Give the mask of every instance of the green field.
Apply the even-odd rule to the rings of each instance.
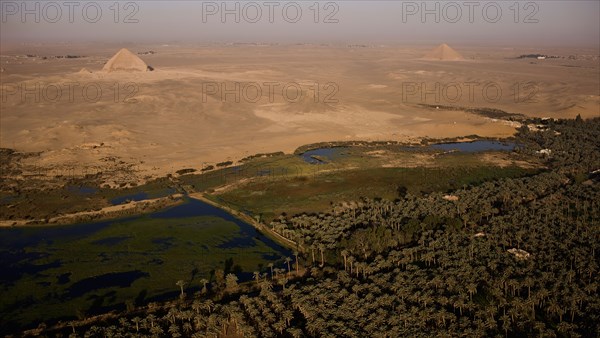
[[[239,210],[247,210],[256,215],[262,215],[266,222],[284,212],[291,215],[302,213],[314,213],[330,211],[332,203],[357,200],[362,197],[373,198],[383,198],[391,200],[398,198],[405,190],[412,194],[418,195],[435,191],[446,191],[468,185],[480,183],[486,180],[508,177],[521,177],[532,171],[514,167],[500,168],[494,167],[465,167],[449,169],[443,172],[437,169],[409,168],[390,168],[351,170],[342,172],[326,173],[311,177],[285,178],[277,180],[267,180],[250,183],[218,195],[210,195],[213,200],[229,205]]]
[[[490,154],[500,156],[509,163],[520,159],[519,155],[505,152],[479,153],[446,153],[427,151],[405,151],[399,146],[379,146],[375,147],[353,147],[340,150],[341,156],[323,164],[308,164],[298,156],[287,155],[256,161],[251,168],[237,175],[216,172],[197,177],[182,178],[197,188],[202,187],[209,193],[209,198],[238,210],[261,216],[266,224],[283,213],[290,215],[305,213],[330,212],[332,205],[347,201],[355,201],[361,198],[381,198],[392,200],[399,198],[408,193],[419,196],[438,191],[445,192],[495,179],[520,177],[537,173],[540,169],[522,167],[515,164],[500,166],[485,160],[484,156]],[[213,191],[214,186],[230,185],[227,189],[220,191]],[[260,171],[270,170],[270,174],[261,176],[255,174]],[[244,183],[237,183],[243,178]]]
[[[179,288],[174,284],[179,280],[187,281],[189,287],[199,289],[201,278],[212,279],[211,271],[218,269],[235,273],[240,277],[241,272],[253,272],[274,259],[279,259],[282,254],[242,230],[238,224],[216,216],[199,216],[176,218],[157,218],[143,217],[131,220],[115,221],[95,232],[93,224],[49,228],[27,228],[15,230],[2,230],[2,243],[25,240],[32,243],[23,249],[23,253],[41,255],[41,258],[16,259],[10,266],[11,271],[23,274],[9,285],[3,284],[0,311],[3,322],[13,323],[20,326],[65,317],[71,317],[96,311],[103,307],[121,304],[127,301],[143,304],[155,296],[171,293],[177,295]],[[131,287],[109,286],[87,291],[85,285],[90,283],[89,278],[115,273],[126,273],[137,270],[137,277],[131,277]],[[108,286],[117,283],[113,278],[108,278]],[[18,254],[20,250],[12,249],[11,254]],[[47,263],[51,267],[43,268]]]
[[[141,186],[123,189],[113,189],[99,186],[100,182],[94,178],[73,178],[66,181],[55,179],[51,184],[46,181],[34,179],[27,180],[18,192],[0,191],[0,212],[4,219],[40,219],[51,218],[60,214],[66,214],[92,210],[97,210],[112,205],[111,201],[116,198],[130,196],[142,193],[148,198],[154,198],[163,197],[176,192],[171,181],[165,178],[161,178],[150,181]],[[53,187],[45,188],[40,194],[39,187],[48,184]]]

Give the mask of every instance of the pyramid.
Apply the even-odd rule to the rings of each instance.
[[[445,43],[440,45],[425,55],[423,59],[431,60],[454,61],[460,60],[464,60],[463,56],[450,47]]]
[[[148,65],[141,59],[136,55],[124,48],[123,48],[114,55],[104,66],[102,70],[105,72],[146,72],[148,69]]]
[[[92,72],[86,68],[85,67],[81,69],[78,73],[79,74],[91,74]]]

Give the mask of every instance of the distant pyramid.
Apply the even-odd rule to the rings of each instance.
[[[79,74],[91,74],[92,72],[86,68],[85,67],[81,69],[78,73]]]
[[[425,55],[423,59],[433,60],[454,61],[460,60],[464,60],[464,57],[457,52],[446,44],[445,43],[440,45]]]
[[[146,72],[148,69],[148,65],[141,59],[136,55],[124,48],[123,48],[112,57],[104,66],[102,70],[106,72]]]

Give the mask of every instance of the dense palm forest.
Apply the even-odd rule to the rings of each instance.
[[[416,196],[401,192],[397,200],[361,200],[334,206],[329,214],[283,215],[269,225],[273,230],[297,243],[297,252],[279,267],[270,266],[256,272],[254,281],[238,284],[236,275],[219,272],[196,294],[187,291],[181,282],[181,299],[163,304],[155,303],[120,314],[72,323],[71,327],[42,331],[49,335],[108,337],[128,336],[259,337],[425,337],[435,336],[497,337],[598,337],[600,330],[599,263],[600,235],[600,119],[578,120],[532,120],[527,123],[539,125],[534,132],[523,126],[517,135],[518,153],[540,158],[547,168],[542,173],[523,178],[497,180],[448,192]]]

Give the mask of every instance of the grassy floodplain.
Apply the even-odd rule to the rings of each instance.
[[[161,296],[173,297],[179,293],[179,288],[174,284],[179,280],[185,280],[190,291],[201,289],[200,279],[212,280],[215,268],[237,274],[241,280],[243,274],[249,274],[272,261],[280,259],[285,253],[282,248],[266,244],[264,238],[248,225],[242,226],[231,218],[223,218],[221,214],[202,216],[185,216],[193,209],[204,208],[213,209],[190,199],[183,205],[150,215],[100,223],[81,224],[48,228],[28,227],[13,229],[3,229],[2,248],[11,248],[3,252],[5,273],[2,283],[2,293],[1,310],[3,322],[21,326],[31,323],[74,317],[97,312],[129,302],[140,305]]]
[[[186,175],[179,178],[194,189],[207,192],[208,198],[237,210],[258,216],[266,223],[282,214],[318,213],[330,210],[333,204],[357,200],[363,197],[394,200],[406,193],[422,196],[435,191],[449,191],[466,186],[479,184],[493,179],[522,177],[539,172],[542,168],[531,158],[526,159],[518,153],[497,151],[472,152],[444,151],[422,147],[409,148],[393,144],[372,144],[349,147],[335,147],[329,158],[312,156],[319,164],[309,163],[297,154],[257,158],[239,167],[222,169],[200,175]]]

